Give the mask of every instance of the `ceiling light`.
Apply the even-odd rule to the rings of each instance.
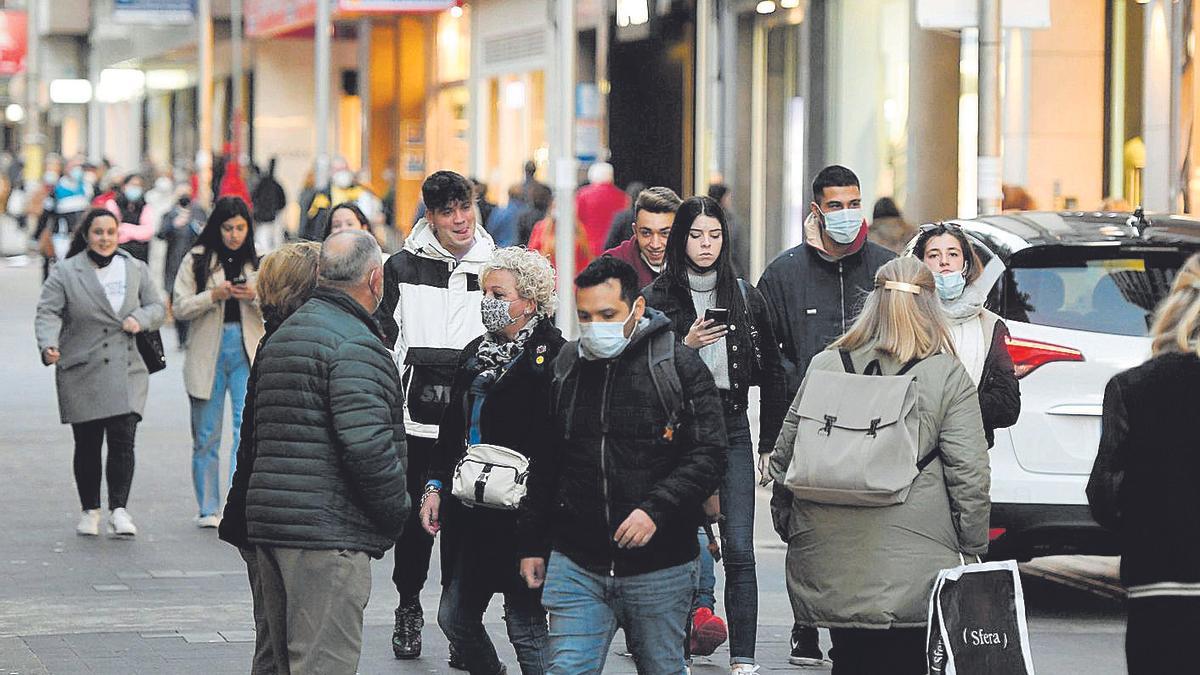
[[[760,14],[769,14],[776,11],[776,3],[772,0],[763,0],[758,2],[756,8],[756,12]]]
[[[84,104],[90,102],[92,95],[92,85],[87,79],[55,79],[50,82],[49,89],[51,103],[62,104]]]

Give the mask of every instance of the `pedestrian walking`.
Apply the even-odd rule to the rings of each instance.
[[[549,259],[552,266],[557,266],[556,255],[557,251],[556,238],[556,221],[553,208],[555,204],[552,200],[546,216],[535,225],[528,243],[528,248],[541,254]],[[582,223],[577,221],[575,225],[575,270],[583,270],[593,258],[587,232]]]
[[[528,588],[520,577],[516,538],[517,510],[491,508],[455,496],[450,489],[461,462],[475,456],[483,444],[502,447],[525,458],[533,472],[555,451],[552,419],[549,413],[550,374],[554,360],[565,341],[552,320],[557,304],[555,271],[544,256],[516,247],[497,249],[481,271],[482,315],[487,332],[464,348],[432,456],[420,512],[422,526],[431,535],[441,534],[443,590],[437,619],[457,658],[449,665],[474,673],[492,675],[506,671],[483,625],[483,614],[494,594],[503,594],[505,623],[523,675],[544,674],[549,655],[546,616],[539,589]]]
[[[233,435],[232,450],[239,446],[246,387],[253,356],[264,333],[262,314],[257,301],[256,276],[258,265],[252,218],[248,206],[238,197],[224,197],[217,200],[196,244],[182,264],[174,285],[174,311],[176,316],[190,322],[184,369],[184,383],[189,397],[193,443],[192,474],[198,509],[195,524],[201,528],[215,528],[219,525],[222,489],[220,475],[220,449],[226,396],[230,402]],[[230,452],[230,477],[236,468],[236,453]]]
[[[361,230],[375,236],[373,229],[369,220],[360,208],[353,202],[344,202],[333,207],[326,215],[326,220],[323,230],[322,241],[333,233],[348,229]],[[387,253],[382,253],[382,262],[386,263],[388,257]]]
[[[926,624],[930,591],[939,570],[959,565],[965,555],[981,555],[987,551],[989,515],[989,462],[975,384],[954,354],[952,338],[938,300],[934,278],[928,268],[910,256],[887,262],[879,271],[861,313],[844,335],[811,360],[805,379],[788,413],[768,468],[775,482],[771,505],[774,528],[787,545],[786,570],[788,592],[796,619],[802,624],[830,628],[834,675],[926,674]],[[801,401],[814,374],[833,371],[870,374],[876,368],[881,375],[914,374],[919,426],[917,457],[933,459],[920,469],[907,494],[898,504],[863,506],[798,499],[783,485],[795,453]],[[876,411],[864,411],[864,420]]]
[[[895,255],[867,239],[868,227],[862,213],[861,190],[857,176],[844,166],[832,165],[821,170],[814,179],[809,214],[804,223],[802,243],[780,254],[765,269],[757,285],[771,310],[773,334],[780,343],[782,360],[787,376],[789,399],[793,399],[812,357],[849,329],[858,312],[862,298],[873,288],[876,271]],[[817,630],[797,623],[792,630],[790,664],[820,667],[828,664],[819,648]]]
[[[625,193],[613,184],[614,174],[613,166],[606,162],[595,162],[588,167],[588,184],[580,188],[574,196],[577,220],[586,233],[589,244],[588,260],[602,254],[606,248],[603,243],[609,232],[614,215],[628,207],[630,202]]]
[[[1126,648],[1129,675],[1187,672],[1195,668],[1194,638],[1200,633],[1200,505],[1193,489],[1200,477],[1200,454],[1197,449],[1194,421],[1200,416],[1200,400],[1195,393],[1200,377],[1200,254],[1188,258],[1175,278],[1169,296],[1160,304],[1150,330],[1152,356],[1146,363],[1116,375],[1108,382],[1103,399],[1103,424],[1098,453],[1086,491],[1095,521],[1118,533],[1121,549],[1120,580],[1128,590]]]
[[[633,236],[633,231],[635,216],[635,207],[636,201],[641,192],[646,189],[646,185],[639,181],[632,181],[626,186],[625,193],[627,198],[626,207],[613,215],[604,245],[604,250],[608,250],[616,247]]]
[[[868,236],[869,240],[899,255],[903,253],[908,244],[918,232],[916,227],[905,220],[899,208],[891,197],[880,197],[873,206],[871,223]]]
[[[496,248],[488,234],[477,224],[471,183],[464,177],[448,170],[431,174],[422,185],[422,198],[428,209],[405,242],[404,248],[389,258],[385,266],[384,294],[378,314],[387,345],[392,349],[404,383],[405,429],[408,452],[408,493],[414,505],[419,502],[425,484],[424,479],[453,382],[461,350],[485,332],[480,312],[483,297],[479,290],[479,273]],[[395,658],[410,659],[421,656],[424,619],[419,595],[427,579],[433,539],[420,525],[415,508],[396,546],[393,580],[399,594],[392,644]]]
[[[977,387],[988,448],[994,444],[994,429],[1010,427],[1016,423],[1020,412],[1020,389],[1006,340],[1010,332],[1001,318],[984,307],[988,294],[1005,269],[1003,261],[985,249],[989,259],[985,267],[978,251],[983,245],[970,240],[961,228],[951,223],[938,223],[921,227],[914,245],[913,254],[927,265],[933,273],[939,299],[946,314],[955,351]]]
[[[149,257],[149,243],[157,232],[157,223],[152,210],[147,208],[144,196],[144,186],[142,177],[137,174],[130,174],[124,178],[120,189],[105,206],[121,219],[119,238],[121,247],[139,260],[148,263]]]
[[[178,197],[176,205],[162,217],[157,235],[159,239],[166,241],[167,248],[164,260],[163,279],[163,287],[168,293],[168,312],[173,315],[179,350],[186,346],[189,322],[174,315],[171,295],[180,267],[194,245],[206,221],[206,215],[202,207],[192,201],[185,188],[181,188],[182,193]]]
[[[494,240],[497,247],[504,247],[511,246],[517,243],[517,222],[522,212],[528,207],[524,199],[524,188],[518,184],[510,187],[508,194],[508,200],[505,206],[494,209],[485,223],[485,227]]]
[[[254,396],[254,456],[245,499],[247,541],[255,546],[267,624],[280,672],[354,675],[361,653],[363,614],[371,589],[370,558],[381,558],[396,540],[411,508],[405,489],[405,447],[398,374],[373,315],[384,290],[379,244],[366,233],[348,231],[334,234],[321,245],[318,286],[309,300],[291,315],[262,347]]]
[[[675,216],[666,247],[664,273],[641,293],[647,305],[664,313],[685,346],[695,349],[712,374],[721,399],[728,442],[725,474],[720,486],[720,530],[725,571],[725,604],[729,620],[732,673],[755,672],[755,649],[758,612],[758,589],[754,553],[755,460],[747,411],[748,389],[757,384],[761,389],[759,456],[764,463],[770,456],[787,408],[785,377],[765,302],[759,292],[736,275],[725,214],[717,202],[709,197],[693,197],[683,201]],[[693,642],[699,654],[711,654],[716,645],[706,645],[695,636],[706,634],[705,624],[713,618],[713,604],[699,606],[692,620]]]
[[[520,521],[521,575],[531,589],[544,585],[543,600],[550,621],[550,675],[601,674],[616,627],[621,626],[640,674],[683,674],[686,625],[697,583],[698,529],[704,517],[702,503],[717,490],[725,469],[726,442],[721,400],[710,372],[696,351],[678,345],[669,319],[638,296],[637,273],[625,262],[602,255],[574,279],[581,338],[564,346],[556,361],[552,397],[556,452],[530,472],[527,508]]]
[[[64,261],[54,266],[42,289],[34,329],[43,364],[56,366],[56,381],[61,422],[71,425],[75,443],[73,468],[82,511],[76,530],[79,535],[98,536],[100,521],[100,486],[102,474],[107,478],[109,514],[108,534],[133,537],[138,531],[126,509],[134,471],[134,448],[137,423],[141,420],[148,391],[148,371],[136,347],[136,334],[157,329],[164,320],[165,308],[146,265],[118,248],[118,223],[109,211],[94,208],[83,216]],[[106,470],[101,469],[101,449],[107,440]]]
[[[614,248],[607,249],[603,255],[614,257],[625,262],[634,268],[638,277],[638,288],[645,288],[659,276],[664,264],[668,238],[675,215],[682,201],[671,189],[664,187],[651,187],[641,192],[634,204],[633,236]]]
[[[286,319],[307,300],[316,286],[320,245],[314,242],[295,242],[283,246],[263,258],[257,279],[257,291],[265,322],[265,332],[257,347],[248,382],[235,470],[219,527],[219,538],[237,547],[246,565],[253,601],[253,614],[255,625],[255,647],[251,671],[252,675],[271,675],[279,672],[279,663],[275,657],[274,646],[266,616],[266,608],[256,550],[249,542],[246,530],[246,494],[255,459],[254,418],[256,391],[261,365],[260,355],[264,344]]]

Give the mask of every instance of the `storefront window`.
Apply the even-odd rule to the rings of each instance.
[[[469,8],[463,8],[460,12],[445,11],[437,16],[435,87],[429,106],[428,118],[427,171],[452,170],[465,175],[469,173],[469,90],[467,83],[470,65]]]

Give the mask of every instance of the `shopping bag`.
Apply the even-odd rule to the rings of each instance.
[[[1016,560],[994,562],[965,564],[940,572],[931,592],[927,633],[927,657],[930,675],[1034,675],[1021,581]]]

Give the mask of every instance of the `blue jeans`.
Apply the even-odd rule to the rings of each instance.
[[[724,517],[720,530],[725,577],[724,596],[729,632],[731,664],[754,663],[758,612],[758,591],[754,553],[755,469],[749,422],[745,412],[725,415],[728,440],[727,470],[720,489],[721,511]]]
[[[576,564],[563,554],[556,552],[551,555],[544,587],[542,602],[549,615],[550,659],[547,675],[601,675],[613,636],[619,626],[625,630],[627,644],[641,675],[683,675],[686,671],[684,656],[686,626],[697,581],[697,561],[640,575],[617,577],[592,573]]]
[[[230,397],[232,416],[233,448],[230,454],[230,477],[234,470],[250,367],[245,351],[241,325],[237,323],[225,323],[216,365],[212,392],[208,400],[191,398],[191,424],[193,439],[192,469],[195,492],[200,516],[215,515],[219,511],[222,493],[219,476],[219,454],[226,394]]]
[[[483,616],[493,595],[492,590],[472,583],[470,566],[479,562],[464,560],[465,556],[459,555],[452,576],[442,591],[437,622],[466,667],[472,674],[489,675],[500,673],[503,666],[483,624]],[[504,617],[509,639],[515,650],[522,675],[542,675],[546,672],[547,660],[549,654],[546,612],[542,607],[540,591],[524,588],[504,593]]]
[[[698,538],[700,549],[700,555],[698,561],[698,584],[693,608],[704,607],[715,611],[716,602],[715,595],[716,580],[715,575],[715,562],[708,548],[708,538],[703,528],[698,531]]]

